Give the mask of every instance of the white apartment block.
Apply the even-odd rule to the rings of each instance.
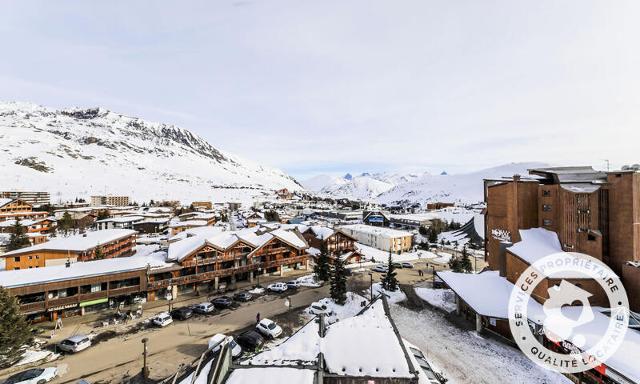
[[[385,251],[390,251],[394,253],[398,253],[411,250],[413,235],[409,232],[383,227],[378,227],[361,224],[340,226],[341,231],[355,238],[359,242],[365,245],[370,246]]]
[[[91,196],[91,205],[94,206],[112,205],[113,206],[129,206],[129,196],[114,196],[110,195],[102,196]]]

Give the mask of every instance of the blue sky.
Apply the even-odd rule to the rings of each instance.
[[[302,179],[314,174],[403,169],[466,171],[517,161],[538,161],[561,164],[591,164],[602,168],[607,158],[616,166],[639,161],[640,85],[640,52],[637,48],[640,31],[640,1],[543,0],[461,1],[300,0],[220,1],[105,1],[4,1],[0,18],[1,51],[0,64],[0,99],[28,101],[54,107],[99,105],[124,114],[179,125],[200,134],[221,149],[283,169]]]

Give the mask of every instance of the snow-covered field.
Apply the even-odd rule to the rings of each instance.
[[[443,370],[450,384],[496,384],[500,383],[541,384],[572,383],[559,373],[546,370],[538,366],[527,358],[518,350],[494,340],[485,338],[474,332],[462,330],[450,324],[443,314],[429,309],[419,312],[415,312],[399,305],[391,305],[392,316],[403,338],[420,348],[434,365]]]

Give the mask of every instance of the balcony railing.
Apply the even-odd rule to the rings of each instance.
[[[79,300],[80,302],[98,299],[109,297],[108,296],[106,289],[105,291],[100,291],[82,294],[80,294]]]
[[[134,286],[130,286],[126,287],[116,288],[109,289],[109,296],[111,296],[122,295],[136,292],[140,292],[140,285],[136,285]]]
[[[27,303],[21,304],[20,307],[20,311],[24,313],[26,313],[36,311],[43,311],[45,308],[45,303],[46,302],[42,301],[41,302]]]

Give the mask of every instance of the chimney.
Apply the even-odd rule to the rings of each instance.
[[[518,174],[514,174],[513,176],[513,180],[516,181],[520,181],[521,177],[522,176]]]

